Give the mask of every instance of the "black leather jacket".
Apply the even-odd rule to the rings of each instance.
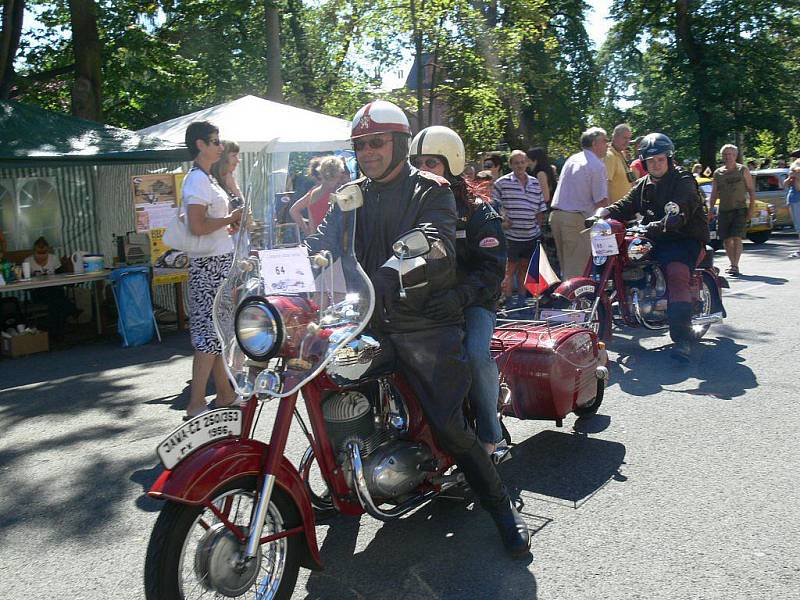
[[[408,298],[402,299],[395,294],[384,318],[372,318],[372,328],[389,333],[410,332],[446,325],[460,324],[463,320],[463,311],[457,311],[442,319],[435,320],[425,315],[423,307],[429,296],[452,288],[456,283],[456,263],[455,240],[457,215],[455,201],[447,180],[406,166],[396,178],[389,182],[381,183],[365,179],[359,183],[364,195],[364,205],[357,210],[356,222],[355,251],[357,259],[372,282],[385,275],[381,266],[392,256],[391,245],[401,235],[427,223],[435,233],[428,236],[434,243],[435,249],[426,258],[425,277],[429,284],[418,290],[409,290]],[[339,253],[342,212],[334,205],[316,232],[305,241],[307,246],[313,253],[328,249],[335,257]]]
[[[710,240],[704,202],[701,198],[694,177],[682,169],[671,168],[665,176],[654,181],[649,174],[638,180],[632,189],[622,198],[608,207],[609,217],[623,221],[634,219],[637,212],[643,216],[643,225],[663,220],[665,213],[664,206],[670,202],[675,202],[680,208],[679,218],[667,222],[666,231],[658,227],[648,231],[648,237],[652,237],[655,242],[691,239],[706,243]]]
[[[457,256],[457,282],[456,290],[464,308],[472,306],[480,306],[492,311],[496,310],[496,303],[500,295],[501,284],[504,276],[507,258],[507,250],[506,239],[501,227],[502,219],[490,206],[478,199],[468,206],[459,205],[459,220],[457,224],[456,252]]]

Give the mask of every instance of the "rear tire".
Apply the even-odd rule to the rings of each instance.
[[[191,600],[203,597],[210,592],[213,597],[234,597],[244,594],[253,594],[263,585],[266,593],[257,597],[272,600],[290,600],[299,571],[302,539],[298,533],[261,546],[251,568],[246,566],[245,571],[255,570],[252,581],[243,592],[235,593],[231,591],[238,584],[247,581],[249,577],[226,567],[240,545],[207,507],[167,501],[156,522],[148,546],[145,565],[145,591],[147,600]],[[235,480],[212,493],[212,502],[235,524],[246,532],[256,492],[256,478],[251,476]],[[281,488],[274,486],[262,536],[297,527],[301,522],[295,505]],[[272,568],[268,574],[262,575],[265,562]],[[244,505],[240,513],[241,499]]]
[[[597,335],[600,340],[606,340],[610,338],[610,316],[604,302],[599,302],[593,321],[588,325]],[[578,295],[572,300],[562,299],[554,303],[556,309],[581,310],[585,310],[590,311],[595,302],[596,294],[593,292],[585,292]]]
[[[705,316],[712,314],[716,302],[715,301],[714,293],[707,281],[707,275],[703,275],[698,302],[692,312],[692,317]],[[705,325],[692,325],[692,332],[695,340],[699,340],[706,334],[710,327],[710,323]]]

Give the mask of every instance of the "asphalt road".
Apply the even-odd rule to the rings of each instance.
[[[513,459],[501,467],[504,479],[524,503],[524,514],[535,533],[531,561],[508,561],[488,516],[464,503],[440,499],[397,522],[383,524],[368,518],[337,518],[317,528],[325,572],[301,571],[294,599],[363,599],[625,599],[800,598],[800,506],[797,494],[800,416],[794,371],[798,358],[798,284],[800,261],[783,258],[797,238],[781,236],[760,247],[747,243],[739,277],[724,294],[729,319],[709,331],[692,366],[676,367],[663,349],[667,336],[628,330],[617,332],[611,346],[611,383],[598,416],[578,423],[570,416],[560,429],[549,423],[508,421],[516,443]],[[162,343],[129,350],[110,342],[0,363],[0,599],[37,598],[96,600],[141,599],[145,547],[160,504],[144,495],[160,471],[154,452],[157,442],[178,423],[187,399],[191,360],[187,335],[171,334]],[[305,446],[298,429],[290,440],[291,459],[296,462]],[[275,411],[271,403],[262,423]],[[717,264],[727,264],[719,251]]]

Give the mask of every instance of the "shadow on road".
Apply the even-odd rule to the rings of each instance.
[[[513,497],[524,497],[528,494],[535,494],[539,499],[564,500],[576,508],[581,506],[612,479],[625,480],[618,472],[625,459],[626,449],[622,443],[589,437],[582,433],[566,433],[558,431],[545,430],[515,446],[512,451],[513,459],[501,465],[499,471]],[[597,416],[593,418],[603,421],[603,416]],[[587,422],[593,419],[580,419]]]
[[[306,600],[325,600],[394,600],[398,598],[436,598],[444,600],[472,600],[476,598],[503,598],[507,600],[534,600],[537,596],[536,578],[528,570],[532,558],[519,561],[511,560],[505,553],[490,517],[481,509],[463,502],[439,499],[403,519],[383,524],[366,547],[359,551],[357,545],[361,523],[366,523],[371,517],[337,517],[332,519],[320,552],[326,571],[311,573],[306,586]],[[549,520],[525,515],[535,534]]]
[[[112,344],[105,342],[75,347],[66,350],[36,354],[18,358],[0,360],[0,369],[2,369],[2,385],[4,389],[72,377],[93,375],[97,372],[166,361],[179,357],[191,356],[193,350],[185,332],[166,334],[161,343],[155,342],[142,347],[122,348],[118,343]]]
[[[47,460],[47,453],[81,452],[86,446],[113,439],[126,430],[119,427],[102,426],[51,438],[30,445],[4,450],[0,455],[0,462],[4,467],[0,472],[0,490],[4,502],[0,503],[0,544],[10,531],[20,528],[44,530],[50,539],[63,543],[64,540],[89,538],[101,531],[106,532],[109,523],[114,522],[120,512],[128,509],[125,500],[131,492],[122,482],[133,472],[152,461],[151,457],[113,460],[94,453],[90,460],[73,462],[74,467],[68,474],[69,485],[65,485],[65,473],[53,471],[46,477],[30,478],[14,464],[34,455],[40,460]]]
[[[691,363],[685,364],[677,362],[670,357],[671,344],[668,337],[664,336],[665,346],[653,349],[645,349],[640,342],[644,335],[635,335],[630,339],[615,337],[613,349],[618,353],[617,360],[610,363],[610,385],[619,385],[621,390],[633,396],[649,396],[665,391],[706,396],[728,400],[742,396],[747,390],[756,388],[758,383],[755,373],[744,364],[745,360],[739,353],[747,347],[729,337],[704,339],[697,343]],[[672,389],[668,386],[679,384],[693,378],[700,382],[696,389]],[[722,333],[719,327],[716,334]]]

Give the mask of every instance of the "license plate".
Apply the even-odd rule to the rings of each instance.
[[[171,469],[196,450],[205,445],[220,439],[239,436],[242,429],[242,411],[238,409],[223,408],[201,414],[185,423],[171,432],[157,447],[157,455],[166,469]]]
[[[584,311],[566,311],[551,309],[543,309],[540,313],[540,319],[552,323],[583,323],[586,321],[588,314]]]
[[[751,225],[758,224],[765,224],[766,222],[766,218],[764,217],[755,217],[750,221]]]

